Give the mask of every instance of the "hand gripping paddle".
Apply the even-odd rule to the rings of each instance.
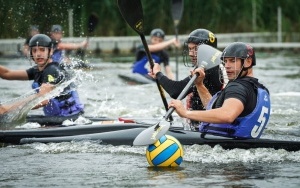
[[[221,55],[221,51],[218,50],[208,45],[204,44],[203,44],[198,47],[197,54],[198,60],[197,58],[197,63],[198,67],[202,67],[206,70],[210,69],[219,65],[221,61],[220,59]],[[170,126],[169,124],[164,125],[160,125],[160,120],[158,123],[146,129],[139,134],[135,139],[133,143],[133,145],[149,145],[154,143],[169,130]],[[183,98],[198,76],[199,75],[195,74],[193,76],[187,84],[180,94],[177,99],[182,100]],[[166,114],[163,118],[167,120],[171,114],[172,114],[175,109],[173,107],[168,110]]]

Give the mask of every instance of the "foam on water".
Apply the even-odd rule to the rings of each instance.
[[[184,152],[184,157],[183,155],[184,162],[191,163],[206,163],[219,164],[242,163],[253,163],[296,162],[300,162],[300,151],[294,152],[289,152],[283,149],[277,150],[268,148],[246,149],[238,149],[226,150],[218,145],[212,148],[207,145],[195,145],[189,146],[185,145],[183,146]],[[37,143],[21,146],[22,147],[30,147],[42,153],[50,153],[54,154],[61,153],[104,153],[125,154],[130,155],[145,156],[146,147],[142,146],[123,146],[101,145],[101,141],[90,141],[77,141],[57,143],[48,143],[50,144]]]
[[[273,96],[284,97],[300,97],[300,92],[294,92],[290,91],[292,92],[282,92],[273,94]]]
[[[265,149],[265,148],[245,150],[241,149],[225,150],[218,146],[212,148],[206,145],[184,146],[184,160],[179,169],[149,169],[145,154],[146,147],[140,147],[101,145],[101,142],[93,142],[86,140],[61,143],[42,144],[36,143],[27,145],[2,147],[0,151],[1,165],[1,185],[13,187],[144,187],[242,187],[299,187],[300,169],[299,152],[288,152],[284,150]],[[93,69],[86,71],[86,75],[82,75],[79,90],[80,97],[86,106],[86,116],[106,116],[119,117],[123,115],[131,117],[142,117],[147,118],[156,117],[161,118],[165,113],[159,93],[155,84],[131,86],[117,77],[117,74],[127,74],[131,64],[101,62],[95,59]],[[269,123],[263,137],[284,140],[300,140],[299,107],[299,58],[281,57],[275,54],[271,55],[267,54],[268,58],[262,58],[257,54],[258,64],[254,67],[255,75],[270,89],[272,104],[272,113]],[[20,93],[26,93],[30,87],[30,81],[27,88],[23,82],[15,81],[13,86],[10,81],[0,80],[1,97],[2,101],[12,98],[18,97]],[[13,69],[25,69],[29,66],[17,61],[8,61],[3,64]],[[185,78],[189,73],[189,69],[180,64],[179,79]],[[171,66],[175,67],[175,63],[171,61]],[[171,100],[166,93],[167,101]]]

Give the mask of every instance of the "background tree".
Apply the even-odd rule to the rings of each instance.
[[[65,32],[65,36],[68,37],[68,10],[73,9],[74,30],[73,32],[75,37],[86,36],[87,30],[87,20],[91,12],[96,12],[100,18],[99,24],[93,34],[96,36],[132,36],[136,34],[124,21],[120,14],[116,4],[116,0],[102,0],[100,1],[92,0],[5,0],[0,0],[1,5],[0,10],[0,38],[26,38],[29,25],[39,25],[42,33],[48,33],[52,24],[59,24],[63,26]],[[295,0],[210,0],[184,0],[184,10],[182,20],[178,26],[179,34],[187,34],[196,28],[206,28],[217,33],[253,32],[252,15],[253,1],[256,9],[256,31],[261,32],[277,32],[277,8],[280,6],[282,10],[282,31],[291,34],[300,30],[299,16],[300,12],[300,1]],[[153,28],[161,27],[167,34],[172,35],[174,31],[171,13],[171,0],[142,0],[144,12],[145,26],[145,34],[148,35]],[[287,37],[287,40],[293,40],[293,37]]]

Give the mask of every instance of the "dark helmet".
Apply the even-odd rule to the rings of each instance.
[[[151,37],[156,36],[154,37],[159,37],[164,39],[165,35],[164,31],[162,29],[158,28],[154,29],[153,29],[150,34]]]
[[[222,60],[226,57],[234,57],[238,58],[245,59],[249,57],[253,58],[252,59],[252,66],[256,65],[256,60],[255,53],[253,47],[248,44],[241,42],[234,42],[226,47],[223,51],[221,56],[221,60]]]
[[[37,25],[30,25],[29,30],[30,31],[37,31],[38,33],[39,29],[39,26]]]
[[[187,39],[184,43],[183,58],[184,65],[188,67],[194,67],[195,65],[194,63],[190,62],[189,58],[189,51],[188,44],[190,43],[194,43],[197,45],[206,44],[211,46],[215,48],[217,48],[217,37],[211,31],[204,29],[196,29],[190,33]]]
[[[42,34],[38,34],[34,35],[30,40],[29,43],[29,47],[40,46],[45,47],[52,48],[52,42],[50,38],[51,37],[46,36],[48,35]]]
[[[62,26],[60,25],[52,25],[51,30],[51,32],[62,32],[63,30],[62,31]]]
[[[211,31],[204,29],[196,29],[190,33],[188,38],[185,43],[205,44],[209,45],[213,47],[217,48],[217,37]]]

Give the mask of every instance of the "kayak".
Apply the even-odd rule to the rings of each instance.
[[[138,134],[153,124],[139,123],[126,123],[120,122],[118,123],[84,125],[79,125],[64,127],[59,127],[43,128],[20,130],[6,130],[0,132],[0,142],[8,144],[27,144],[36,142],[43,143],[55,143],[77,141],[87,140],[99,142],[101,144],[108,144],[117,146],[120,145],[133,145],[133,141]],[[271,139],[233,139],[210,135],[206,135],[205,137],[201,137],[201,133],[182,129],[182,127],[171,127],[169,131],[165,134],[176,137],[182,145],[192,145],[196,144],[201,145],[208,145],[212,147],[219,145],[225,149],[237,149],[235,148],[243,149],[264,148],[283,149],[289,151],[300,151],[300,141],[275,140]]]
[[[81,121],[86,121],[84,122],[89,123],[97,121],[112,121],[116,119],[105,117],[87,117],[79,115],[65,116],[57,117],[59,116],[53,116],[35,115],[28,115],[26,118],[26,122],[34,122],[44,126],[58,126],[63,125],[64,122],[68,120],[71,121],[75,122],[81,119],[86,119]]]
[[[126,82],[131,85],[142,84],[148,84],[155,83],[155,80],[154,79],[150,79],[150,77],[147,77],[137,73],[129,73],[127,74],[118,74],[118,77],[125,81]]]
[[[19,144],[21,139],[25,137],[33,137],[37,138],[42,137],[49,137],[68,136],[98,133],[128,129],[140,127],[148,127],[152,125],[157,122],[157,119],[150,118],[148,119],[135,117],[134,119],[125,117],[114,118],[102,117],[86,117],[79,115],[64,117],[55,117],[40,115],[28,115],[26,118],[26,124],[17,128],[12,130],[4,130],[0,131],[0,143]],[[39,124],[38,128],[27,128],[28,126],[31,127],[30,123]]]
[[[115,131],[120,131],[126,129],[141,128],[141,127],[145,128],[151,125],[140,123],[103,123],[97,122],[97,124],[67,126],[43,127],[31,129],[11,130],[6,130],[0,131],[0,143],[16,144],[20,144],[20,140],[24,138],[43,138],[41,137],[48,138],[66,136],[72,136],[92,134],[99,133]]]

